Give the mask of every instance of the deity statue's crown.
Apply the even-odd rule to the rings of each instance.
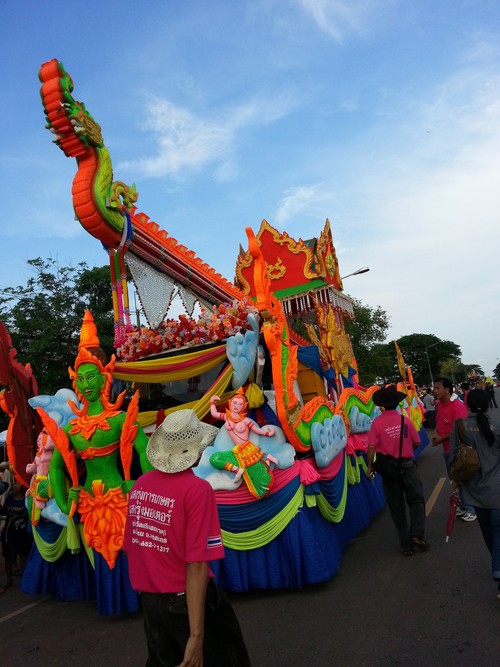
[[[100,345],[96,326],[92,315],[89,310],[86,309],[80,333],[80,340],[78,350],[85,348],[98,348]]]
[[[244,410],[246,411],[248,408],[248,400],[244,390],[241,386],[233,395],[229,400],[229,405],[233,399],[237,397],[243,399],[244,403]]]
[[[244,387],[240,387],[235,393],[233,396],[238,396],[242,398],[246,401],[248,402],[246,396],[245,392],[243,388]]]
[[[114,369],[115,358],[114,354],[108,364],[105,364],[105,356],[100,347],[100,343],[95,322],[92,315],[88,309],[85,312],[80,334],[80,340],[78,348],[78,354],[75,360],[75,372],[81,364],[91,363],[96,365],[100,372],[110,372]]]

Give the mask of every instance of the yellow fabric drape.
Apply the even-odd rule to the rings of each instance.
[[[200,420],[204,418],[208,413],[210,409],[210,399],[212,395],[219,395],[223,401],[224,399],[224,393],[231,380],[233,373],[233,369],[231,365],[229,365],[218,378],[216,382],[210,387],[209,391],[196,401],[173,407],[165,410],[165,415],[169,414],[178,410],[185,409],[193,409]]]
[[[137,421],[143,429],[148,426],[152,425],[156,423],[156,417],[158,410],[148,411],[140,412],[137,417]]]
[[[80,541],[78,531],[73,519],[69,518],[66,526],[62,528],[58,538],[53,542],[46,542],[40,535],[36,526],[33,526],[33,537],[37,548],[44,559],[49,562],[54,562],[60,558],[68,548],[73,553],[80,552]]]
[[[56,541],[52,542],[45,542],[38,532],[37,528],[33,526],[33,537],[38,550],[44,559],[49,562],[54,562],[60,558],[67,549],[67,528],[63,527]]]
[[[120,362],[116,364],[112,374],[114,378],[130,381],[154,383],[179,380],[202,374],[222,363],[227,359],[225,343],[217,348],[217,352],[207,358],[207,350],[195,351],[166,358],[129,362]]]
[[[84,526],[83,524],[79,524],[79,529],[81,541],[85,549],[87,555],[91,564],[92,568],[96,569],[95,568],[94,550],[90,547],[87,545],[84,534]]]
[[[196,401],[182,404],[165,410],[165,416],[178,410],[185,409],[193,409],[201,421],[208,413],[210,409],[210,399],[212,395],[219,395],[222,401],[226,400],[231,396],[233,392],[225,392],[231,380],[233,373],[232,365],[228,365],[219,376],[214,384],[210,388],[206,394]],[[156,424],[157,410],[139,413],[137,421],[143,429],[144,428]]]

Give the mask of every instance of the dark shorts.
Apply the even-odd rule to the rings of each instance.
[[[26,527],[17,526],[10,524],[4,527],[1,538],[2,550],[2,555],[4,558],[11,559],[17,556],[28,556],[30,551],[33,539],[31,534],[27,532]]]
[[[426,411],[424,416],[425,426],[430,429],[434,429],[436,424],[436,413],[435,409],[430,411]]]
[[[189,637],[189,622],[185,595],[142,593],[141,598],[148,649],[147,667],[175,667],[182,662],[185,648]],[[208,585],[205,609],[204,667],[250,667],[250,661],[238,621],[233,609],[224,592],[211,580]]]

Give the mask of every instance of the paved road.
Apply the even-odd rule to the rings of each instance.
[[[500,666],[500,604],[496,599],[488,552],[483,543],[477,522],[467,524],[458,520],[449,544],[445,543],[445,529],[450,489],[443,477],[444,467],[439,450],[428,446],[419,459],[428,505],[427,537],[431,543],[431,551],[404,558],[400,555],[395,533],[386,510],[346,549],[340,571],[330,582],[296,591],[258,592],[230,595],[242,625],[254,667],[406,666],[495,667]],[[18,582],[0,598],[1,667],[110,667],[131,665],[141,667],[145,664],[145,644],[140,614],[117,618],[98,617],[93,603],[70,603],[22,595]]]

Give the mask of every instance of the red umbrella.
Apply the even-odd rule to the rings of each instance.
[[[453,492],[448,500],[448,503],[450,507],[449,515],[448,515],[446,527],[446,542],[448,542],[452,532],[455,522],[456,516],[456,512],[457,508],[460,503],[458,489]]]

